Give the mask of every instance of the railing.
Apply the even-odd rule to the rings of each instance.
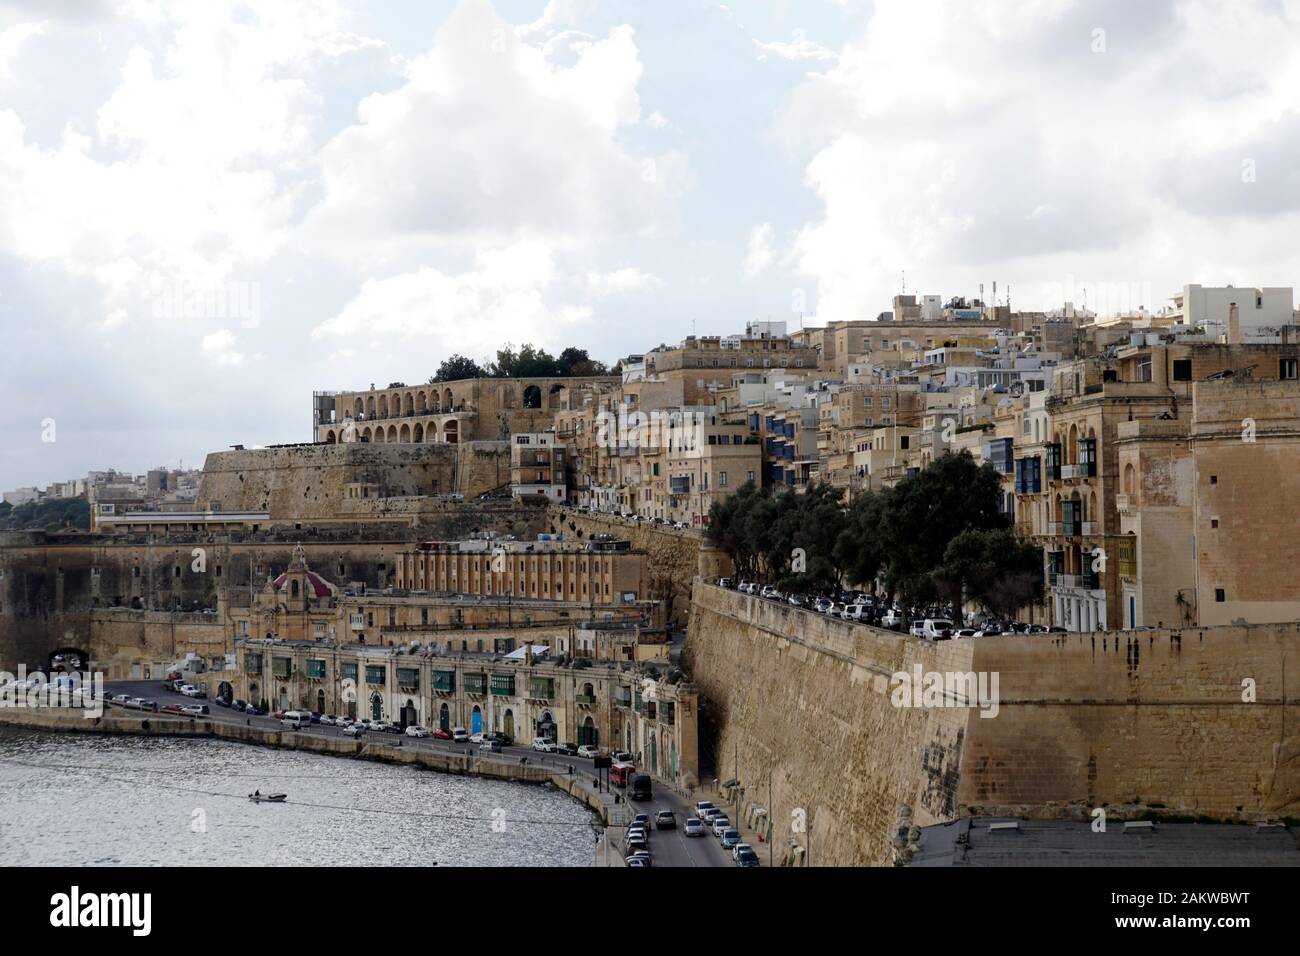
[[[1061,479],[1071,479],[1080,477],[1080,469],[1078,465],[1062,465],[1060,469],[1060,475]]]
[[[1052,587],[1057,588],[1068,588],[1088,590],[1098,590],[1098,582],[1095,575],[1089,574],[1081,575],[1057,573],[1052,576]]]
[[[1133,502],[1128,494],[1116,494],[1116,506],[1117,510],[1120,514],[1129,515],[1136,513],[1136,509]]]
[[[595,704],[596,700],[594,695],[578,694],[580,695],[575,695],[575,702],[580,705],[587,706],[592,706]]]

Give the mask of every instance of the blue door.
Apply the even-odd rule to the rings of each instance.
[[[483,732],[483,725],[482,714],[479,707],[476,705],[473,710],[471,720],[471,735]]]

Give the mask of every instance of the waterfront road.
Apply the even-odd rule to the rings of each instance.
[[[480,754],[477,744],[456,743],[431,737],[415,738],[393,733],[368,732],[360,739],[390,746],[470,755],[478,759],[515,762],[526,760],[528,765],[542,765],[565,773],[570,767],[591,791],[600,790],[603,801],[608,804],[618,801],[613,818],[631,819],[636,813],[648,813],[653,821],[655,811],[672,808],[677,818],[677,830],[650,830],[650,848],[655,866],[732,866],[730,851],[722,848],[719,840],[711,835],[693,838],[683,837],[682,824],[693,813],[685,799],[658,781],[653,782],[653,797],[648,801],[625,802],[621,787],[608,792],[597,784],[591,759],[542,753],[522,746],[505,747],[502,754]],[[165,688],[158,680],[106,681],[104,692],[107,698],[120,694],[153,700],[160,706],[206,704],[210,712],[208,720],[234,724],[242,723],[267,730],[284,730],[280,721],[268,715],[252,716],[219,706],[207,698],[193,699]],[[307,734],[340,737],[343,731],[335,726],[312,724],[297,732]],[[610,857],[614,866],[613,853],[622,846],[623,827],[610,827]]]

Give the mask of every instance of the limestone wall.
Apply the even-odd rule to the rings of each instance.
[[[373,507],[349,502],[348,485],[365,484],[376,487],[380,499],[459,493],[470,499],[509,482],[509,443],[494,441],[454,444],[325,444],[215,452],[207,456],[198,494],[198,506],[229,512],[268,512],[273,522],[298,521],[322,522],[365,513]],[[437,510],[437,502],[429,501],[429,508]]]
[[[1018,636],[935,643],[842,622],[697,582],[684,660],[702,698],[701,765],[721,781],[739,778],[746,807],[773,805],[778,858],[792,843],[806,849],[814,865],[884,864],[890,860],[889,840],[900,804],[909,805],[919,826],[978,810],[1084,818],[1097,806],[1121,818],[1147,811],[1221,819],[1300,818],[1300,709],[1295,702],[1296,661],[1300,659],[1300,624],[1136,632]],[[920,665],[923,672],[997,674],[999,707],[993,718],[967,707],[896,708],[890,696],[890,676]],[[1253,681],[1254,701],[1243,701],[1243,681]]]

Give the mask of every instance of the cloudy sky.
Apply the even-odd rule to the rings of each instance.
[[[996,280],[1016,308],[1054,307],[1063,297],[1126,308],[1161,306],[1181,284],[1293,285],[1300,276],[1300,0],[1205,2],[1106,0],[799,0],[662,0],[411,0],[255,0],[0,0],[0,421],[8,437],[0,463],[0,490],[83,475],[90,468],[198,465],[208,450],[310,439],[310,391],[426,380],[452,351],[482,357],[506,340],[558,349],[573,343],[608,361],[692,333],[733,333],[754,317],[809,323],[875,316],[898,290],[973,295]]]

